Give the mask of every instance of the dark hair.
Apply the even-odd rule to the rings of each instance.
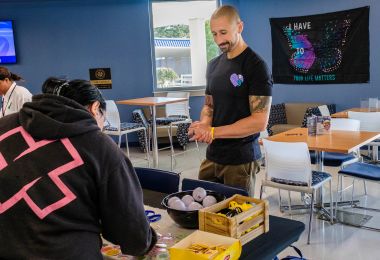
[[[3,80],[7,78],[12,81],[16,81],[23,80],[21,77],[16,74],[15,74],[11,72],[5,67],[0,67],[0,80]]]
[[[98,88],[92,85],[89,81],[83,80],[78,79],[69,81],[70,80],[61,79],[53,77],[50,77],[43,83],[42,88],[42,92],[46,94],[51,94],[68,98],[73,100],[84,106],[90,105],[96,101],[100,102],[100,107],[101,111],[106,111],[106,103],[101,93]]]

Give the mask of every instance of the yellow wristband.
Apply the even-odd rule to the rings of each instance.
[[[211,127],[211,136],[212,140],[216,139],[214,137],[214,133],[215,127]]]

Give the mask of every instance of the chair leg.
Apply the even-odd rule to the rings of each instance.
[[[334,222],[334,218],[333,211],[334,213],[333,200],[332,186],[332,182],[331,178],[329,182],[330,196],[330,223],[333,224]]]
[[[364,181],[363,179],[363,183],[365,195],[367,195],[367,187],[365,179]]]
[[[292,215],[291,202],[291,193],[292,192],[288,191],[288,200],[289,214]]]
[[[148,126],[147,132],[147,136],[148,142],[146,144],[147,148],[150,154],[151,151],[152,152],[151,146],[152,138],[153,138],[152,127]]]
[[[355,180],[353,177],[352,184],[352,188],[351,201],[351,205],[353,208],[353,202],[354,192],[355,184]]]
[[[378,147],[377,146],[373,146],[372,151],[373,149],[373,155],[372,158],[373,156],[373,161],[376,163],[378,160]]]
[[[118,146],[120,149],[121,145],[121,135],[119,135],[118,142]]]
[[[279,201],[279,208],[280,212],[284,212],[281,210],[282,200],[281,195],[281,191],[282,190],[278,189]]]
[[[144,131],[144,135],[146,147],[145,147],[148,164],[148,167],[150,167],[150,162],[149,147],[148,142],[147,131],[146,129],[142,130]]]
[[[342,200],[342,194],[343,192],[341,186],[342,188],[341,182],[342,178],[341,178],[342,176],[338,174],[337,190],[336,195],[335,210],[334,217],[338,216],[337,215],[338,205],[338,196],[340,199],[341,202]]]
[[[313,213],[314,203],[314,190],[311,195],[311,201],[310,210],[309,223],[308,238],[307,243],[309,246],[310,242],[311,226],[311,225]]]
[[[261,185],[260,190],[260,199],[262,199],[263,187],[263,185]]]
[[[173,171],[174,165],[174,150],[172,138],[172,125],[170,125],[170,127],[168,129],[168,133],[170,145],[171,153],[171,171]]]
[[[125,136],[126,144],[127,154],[128,158],[130,158],[129,147],[128,142],[128,138],[126,133]]]
[[[338,183],[340,183],[340,187],[337,188],[339,188],[341,192],[340,197],[340,201],[343,201],[343,177],[344,176],[340,175],[338,177]]]

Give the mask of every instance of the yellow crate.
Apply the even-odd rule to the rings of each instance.
[[[197,230],[185,238],[180,241],[169,249],[170,255],[170,260],[184,260],[182,259],[201,260],[211,259],[215,260],[223,260],[227,259],[232,260],[238,260],[241,254],[242,249],[241,242],[237,239],[232,238],[206,232]],[[222,245],[226,246],[226,250],[213,257],[207,257],[203,255],[199,255],[192,252],[187,249],[194,243],[203,244],[210,246]]]
[[[243,245],[262,234],[263,234],[269,231],[269,205],[268,201],[240,195],[235,195],[227,199],[209,207],[199,210],[199,228],[200,230],[239,239]],[[235,201],[240,204],[247,202],[251,202],[255,204],[252,208],[233,217],[229,217],[218,215],[216,214],[223,209],[228,208],[230,201]],[[245,233],[248,229],[252,229],[247,233]],[[250,217],[252,217],[249,220],[245,220]]]

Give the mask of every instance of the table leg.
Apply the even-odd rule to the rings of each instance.
[[[156,117],[156,106],[152,106],[151,108],[152,120],[152,124],[153,146],[153,166],[154,168],[158,168],[158,151],[157,134]]]
[[[323,172],[324,170],[324,166],[323,162],[324,152],[322,151],[315,151],[316,155],[316,165],[317,171]],[[323,189],[322,185],[316,192],[316,206],[318,207],[322,207]]]
[[[374,163],[375,161],[375,164],[378,160],[378,146],[374,145],[376,146],[372,146],[372,159]]]

